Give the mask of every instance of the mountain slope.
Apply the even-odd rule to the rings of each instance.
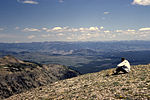
[[[70,69],[69,70],[66,66],[54,64],[44,65],[37,64],[29,62],[25,62],[17,59],[12,56],[6,56],[2,58],[0,58],[0,99],[6,98],[17,93],[19,93],[28,90],[32,88],[35,88],[41,86],[49,84],[47,83],[52,83],[57,81],[60,80],[77,76],[79,73]]]
[[[95,99],[100,100],[106,99],[105,100],[123,99],[128,100],[150,100],[150,65],[139,65],[137,66],[132,66],[132,71],[128,74],[110,75],[114,69],[112,69],[104,70],[100,72],[82,75],[77,77],[60,81],[41,87],[31,90],[33,91],[29,91],[19,94],[15,95],[7,99],[8,100],[22,100],[26,99],[33,100],[57,100],[85,100],[89,99],[91,100]]]

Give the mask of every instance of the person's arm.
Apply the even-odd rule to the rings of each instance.
[[[125,62],[124,61],[119,64],[116,66],[120,67],[125,65]]]

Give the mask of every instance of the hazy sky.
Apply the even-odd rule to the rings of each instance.
[[[123,40],[150,40],[150,0],[0,0],[0,42],[30,42],[53,41],[102,41]]]

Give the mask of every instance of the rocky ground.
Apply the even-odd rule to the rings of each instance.
[[[25,62],[17,59],[11,56],[6,56],[2,58],[0,58],[0,99],[8,98],[9,97],[15,94],[23,92],[29,90],[33,88],[38,88],[36,87],[42,86],[55,82],[59,80],[61,80],[77,76],[79,73],[62,65],[54,64],[43,65],[29,62]]]
[[[30,90],[32,91],[27,91],[23,93],[12,96],[11,97],[6,99],[7,100],[115,100],[119,99],[126,100],[150,100],[150,65],[140,65],[136,66],[132,66],[131,72],[127,74],[111,75],[114,69],[110,69],[95,73],[91,73],[68,79],[59,81],[45,86],[34,89]]]

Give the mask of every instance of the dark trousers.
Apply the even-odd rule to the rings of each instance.
[[[129,73],[127,71],[122,68],[124,67],[117,67],[116,70],[116,74],[117,74],[121,71],[125,73]]]

